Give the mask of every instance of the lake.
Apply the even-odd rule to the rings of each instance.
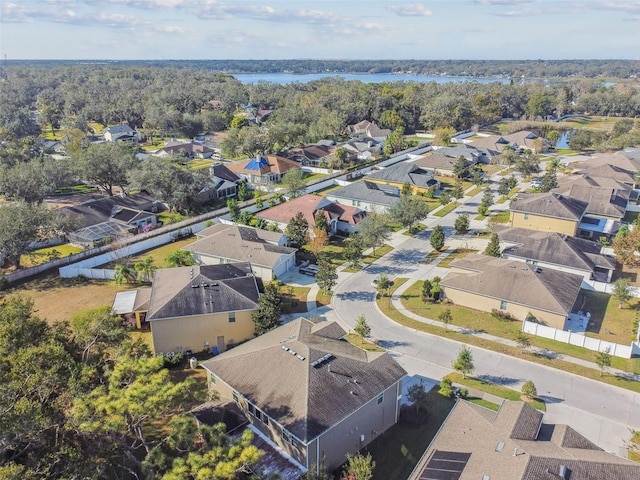
[[[292,83],[296,82],[305,83],[325,78],[338,77],[348,80],[358,80],[364,83],[377,83],[402,81],[409,82],[418,82],[423,83],[427,82],[446,83],[476,82],[481,83],[492,83],[497,82],[505,84],[510,82],[510,78],[485,78],[463,77],[436,76],[407,74],[355,74],[333,73],[299,74],[287,73],[254,73],[250,74],[234,74],[232,75],[244,84],[251,84],[263,81],[271,83],[284,84]]]

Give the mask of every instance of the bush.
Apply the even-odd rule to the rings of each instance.
[[[518,319],[516,318],[508,312],[496,309],[492,309],[491,316],[499,320],[504,321],[517,321]]]
[[[168,352],[168,353],[164,355],[164,358],[165,366],[169,367],[176,366],[181,364],[184,358],[184,354],[180,352]]]
[[[441,381],[440,386],[438,393],[442,395],[447,398],[452,398],[454,394],[454,392],[451,380],[446,378]]]

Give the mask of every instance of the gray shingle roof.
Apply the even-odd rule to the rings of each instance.
[[[593,272],[596,267],[611,269],[615,269],[616,265],[615,259],[601,254],[602,246],[596,242],[553,232],[539,232],[526,229],[501,226],[496,226],[495,230],[501,241],[519,244],[504,249],[503,253],[508,255],[557,265],[561,265]]]
[[[543,414],[535,411],[528,406],[523,407],[521,402],[505,402],[494,419],[482,412],[484,408],[459,400],[409,479],[418,480],[425,468],[434,451],[465,452],[471,453],[459,479],[478,480],[485,476],[493,480],[559,480],[560,465],[565,465],[570,473],[566,478],[572,480],[637,480],[640,476],[640,465],[604,452],[572,429],[563,425],[543,424],[541,430],[556,430],[560,435],[553,434],[549,439],[542,434],[537,438],[529,436],[539,425]],[[558,437],[564,437],[569,432],[575,438],[571,441],[578,447],[558,442]],[[531,439],[520,440],[509,434],[513,431],[523,432]]]
[[[368,178],[383,181],[398,183],[408,183],[415,186],[425,188],[429,186],[428,182],[433,178],[433,173],[430,171],[420,167],[420,166],[413,162],[404,162],[388,167],[368,175]]]
[[[391,356],[384,352],[365,351],[345,341],[336,339],[338,327],[331,326],[330,336],[323,335],[324,327],[317,331],[317,327],[306,319],[298,319],[228,351],[203,363],[203,367],[213,373],[303,442],[308,442],[342,420],[401,379],[406,373]],[[314,366],[312,363],[327,355],[328,359]]]
[[[400,194],[393,194],[388,189],[384,189],[375,183],[364,180],[353,183],[341,188],[328,193],[326,198],[333,198],[360,201],[385,206],[390,206],[398,200]]]
[[[587,210],[588,204],[587,202],[575,199],[556,193],[548,192],[550,193],[531,194],[519,193],[516,199],[512,201],[510,207],[511,211],[564,219],[579,221]]]
[[[630,190],[620,190],[611,188],[581,185],[573,185],[567,195],[571,198],[588,204],[586,211],[587,214],[617,218],[620,219],[624,217],[626,211],[626,207],[630,194]]]
[[[206,236],[197,241],[182,248],[185,250],[205,255],[218,257],[240,262],[249,262],[255,265],[273,267],[280,261],[283,255],[292,255],[297,249],[272,244],[265,241],[257,229],[242,226],[219,224],[208,227]]]
[[[557,314],[566,315],[571,313],[579,293],[583,277],[549,268],[541,268],[531,267],[521,262],[475,254],[470,254],[463,258],[454,260],[450,265],[467,271],[471,273],[459,273],[452,271],[447,274],[441,282],[442,287],[451,288],[506,301]]]
[[[212,265],[172,268],[156,270],[153,281],[147,320],[152,321],[160,319],[186,316],[247,310],[251,310],[257,308],[259,297],[258,287],[249,263],[233,263],[229,264]]]

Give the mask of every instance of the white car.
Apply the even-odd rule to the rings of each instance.
[[[541,179],[535,179],[530,182],[530,187],[535,188],[540,188],[541,186]]]
[[[310,265],[303,266],[299,268],[299,273],[306,274],[304,275],[316,276],[318,272],[318,266],[314,264],[310,264]]]

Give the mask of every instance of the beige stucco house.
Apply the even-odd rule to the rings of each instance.
[[[542,194],[518,194],[517,199],[511,202],[509,226],[549,232],[555,232],[573,236],[577,234],[579,224],[586,211],[588,203],[556,193],[544,193]]]
[[[229,347],[254,336],[254,323],[250,315],[257,310],[259,295],[258,285],[249,262],[240,263],[173,268],[157,270],[154,276],[146,321],[150,324],[154,350],[157,353],[207,350],[216,348],[218,352],[223,352]]]
[[[206,265],[211,265],[238,262],[250,262],[254,275],[267,281],[283,275],[295,266],[295,248],[283,246],[286,242],[286,236],[280,233],[263,230],[250,227],[220,223],[209,227],[198,234],[201,239],[182,248],[190,251],[197,262]]]
[[[471,254],[464,258],[454,260],[451,264],[451,270],[440,282],[442,295],[455,304],[486,312],[499,311],[507,313],[520,320],[524,320],[529,315],[533,315],[538,322],[560,329],[564,329],[565,321],[577,303],[583,278],[582,276],[547,268],[542,268],[513,260],[509,260],[476,254]]]
[[[243,410],[252,425],[307,469],[317,468],[323,463],[330,472],[344,462],[346,453],[356,453],[398,421],[402,389],[401,382],[406,373],[394,359],[384,351],[365,351],[343,340],[345,332],[335,321],[316,324],[300,318],[202,363],[208,374],[210,388],[218,392],[222,400],[231,399]]]

